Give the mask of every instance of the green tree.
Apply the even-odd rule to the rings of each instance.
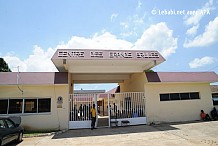
[[[148,70],[144,70],[144,72],[154,72],[154,71],[150,69]]]
[[[11,72],[10,68],[9,68],[7,63],[5,62],[3,58],[0,58],[0,72]]]

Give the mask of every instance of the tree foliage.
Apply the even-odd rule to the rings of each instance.
[[[5,62],[3,58],[0,58],[0,72],[11,72],[10,68],[9,68],[7,63]]]
[[[150,69],[148,70],[144,70],[144,72],[154,72],[154,71]]]

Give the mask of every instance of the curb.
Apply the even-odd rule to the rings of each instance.
[[[23,138],[27,138],[38,137],[48,136],[60,134],[65,132],[69,130],[60,130],[62,131],[52,132],[48,133],[38,134],[31,136],[23,136]]]

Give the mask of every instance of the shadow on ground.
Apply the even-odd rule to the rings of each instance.
[[[123,127],[105,128],[98,128],[93,130],[89,129],[85,129],[69,130],[63,133],[54,135],[52,139],[71,138],[83,137],[98,136],[114,135],[121,134],[129,134],[136,133],[151,132],[162,131],[177,130],[181,130],[177,128],[172,125],[177,125],[195,123],[201,123],[205,121],[188,121],[186,122],[179,122],[169,123],[165,123],[158,125],[151,125],[153,126],[145,125],[129,126]]]
[[[69,130],[65,132],[60,134],[54,135],[52,139],[70,138],[82,137],[99,136],[113,135],[122,134],[128,134],[137,133],[150,132],[161,131],[174,130],[178,130],[178,129],[169,125],[165,124],[163,126],[161,125],[157,126],[159,125],[150,126],[146,125],[128,126],[124,127],[110,128],[98,128],[93,130],[89,129],[85,129]]]

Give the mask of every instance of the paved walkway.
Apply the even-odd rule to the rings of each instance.
[[[146,146],[171,146],[169,145],[178,146],[190,146],[195,145],[197,146],[202,145],[218,146],[218,121],[211,121],[209,122],[200,122],[165,124],[151,126],[145,125],[134,126],[114,128],[102,128],[93,130],[87,129],[74,130],[70,130],[61,134],[54,135],[50,136],[38,137],[30,138],[26,138],[17,146],[60,146],[65,145],[63,146],[74,145],[98,145],[96,146],[109,145],[107,146],[114,145],[132,145],[137,146],[141,145]]]

